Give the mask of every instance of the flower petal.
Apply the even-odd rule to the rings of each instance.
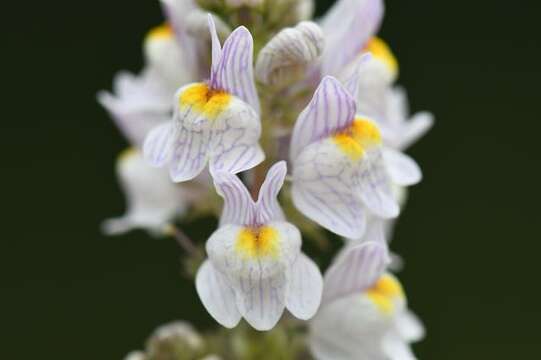
[[[327,139],[312,144],[305,148],[294,162],[293,173],[292,199],[296,208],[306,216],[320,225],[342,236],[350,238],[360,238],[364,232],[366,224],[366,211],[360,198],[356,191],[358,183],[356,164],[353,164],[347,156],[341,152],[331,139]]]
[[[256,90],[253,72],[253,38],[249,31],[243,25],[234,30],[225,42],[222,50],[219,54],[220,58],[216,66],[213,65],[210,83],[212,88],[217,89],[224,90],[238,97],[243,100],[248,104],[258,113],[260,112],[259,98]],[[216,63],[218,55],[215,36],[213,34],[213,64]]]
[[[207,14],[210,33],[212,50],[211,49],[212,56],[211,75],[211,79],[215,78],[217,75],[219,64],[222,54],[222,50],[219,38],[217,32],[215,23],[214,18],[211,14]]]
[[[297,75],[303,75],[306,66],[313,63],[322,54],[324,40],[322,31],[316,23],[304,21],[300,23],[294,28],[286,28],[281,31],[271,39],[259,53],[256,64],[256,76],[263,84],[280,85],[294,81]]]
[[[124,217],[106,220],[102,225],[103,231],[109,235],[121,234],[136,228],[143,228],[153,231],[159,230],[175,216],[185,212],[189,199],[183,188],[171,182],[167,173],[164,169],[152,168],[143,158],[141,153],[133,149],[128,149],[117,159],[117,175],[126,197],[127,211]]]
[[[359,184],[361,200],[368,209],[374,214],[379,217],[386,218],[394,218],[398,216],[400,209],[398,204],[393,195],[389,177],[383,159],[382,155],[380,150],[373,150],[361,161],[360,179]]]
[[[291,143],[290,160],[294,162],[296,158],[306,146],[344,128],[354,120],[356,110],[355,101],[342,86],[339,81],[332,77],[325,77],[321,82],[309,104],[299,116],[294,126]]]
[[[415,360],[417,359],[414,354],[409,343],[407,342],[397,334],[394,332],[390,332],[383,337],[382,348],[385,354],[389,360]]]
[[[398,146],[401,149],[405,149],[409,147],[419,140],[423,136],[430,130],[434,123],[434,117],[432,113],[426,112],[420,112],[414,115],[407,123],[406,128],[402,136],[402,138]]]
[[[166,164],[170,159],[172,155],[173,142],[174,138],[174,125],[172,121],[167,122],[152,129],[145,139],[143,147],[143,150],[145,158],[152,166],[160,167]]]
[[[338,262],[331,266],[325,275],[323,298],[323,304],[327,304],[339,298],[355,294],[360,294],[376,282],[378,278],[382,275],[390,261],[386,245],[372,241],[358,245],[352,247],[340,258]]]
[[[263,224],[275,221],[281,221],[285,220],[285,217],[278,201],[278,195],[283,185],[287,172],[287,166],[285,161],[281,161],[272,166],[269,170],[259,192],[257,204],[256,205],[258,222]]]
[[[383,149],[383,156],[387,170],[393,182],[398,185],[403,186],[408,186],[416,184],[420,182],[422,178],[422,173],[417,163],[410,157],[400,152],[389,148]]]
[[[259,117],[253,109],[243,101],[233,96],[228,106],[214,121],[210,159],[211,172],[220,171],[226,171],[235,174],[252,168],[262,162],[265,157],[263,152],[258,143],[261,133],[261,127]]]
[[[147,69],[140,75],[134,75],[126,72],[122,72],[116,75],[113,83],[114,93],[103,91],[99,92],[97,97],[98,101],[110,114],[115,123],[124,136],[128,139],[133,146],[141,147],[147,134],[156,126],[170,119],[169,113],[171,108],[171,96],[161,85],[154,71]]]
[[[224,199],[224,205],[221,217],[220,218],[220,227],[228,224],[241,225],[245,225],[254,223],[255,215],[255,206],[251,196],[245,186],[236,175],[226,172],[217,172],[212,174],[217,193]]]
[[[322,70],[324,75],[335,75],[346,65],[352,61],[359,54],[370,38],[379,28],[384,12],[384,5],[382,0],[340,0],[335,3],[321,23],[324,32],[327,37],[326,42],[326,46],[323,57]]]
[[[376,282],[383,273],[390,261],[387,246],[383,244],[371,241],[352,247],[341,257],[337,263],[333,264],[325,274],[325,279],[323,293],[323,305],[329,304],[337,299],[349,296],[355,294],[360,294]]]
[[[411,310],[406,310],[400,314],[396,322],[397,331],[403,339],[409,342],[417,342],[421,340],[425,337],[425,330],[424,326],[421,321]]]
[[[369,53],[363,53],[358,59],[352,67],[353,69],[350,75],[345,77],[344,86],[345,88],[354,99],[357,99],[359,96],[359,89],[362,78],[363,69],[373,56]],[[363,97],[367,94],[362,94]]]
[[[224,276],[214,268],[211,262],[207,260],[200,267],[196,276],[196,289],[201,301],[211,316],[220,324],[228,328],[233,328],[239,323],[241,316],[237,308],[235,301],[235,292],[229,285],[225,276]]]
[[[318,266],[302,252],[291,270],[291,276],[289,280],[286,302],[287,309],[296,317],[303,320],[307,320],[313,317],[317,311],[321,302],[323,286],[323,280]]]

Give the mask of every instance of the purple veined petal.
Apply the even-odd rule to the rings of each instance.
[[[253,70],[253,38],[249,31],[243,25],[234,30],[225,42],[221,53],[221,57],[211,82],[211,87],[224,90],[238,97],[251,106],[259,115],[260,109],[259,100],[255,85]]]
[[[322,80],[311,101],[299,116],[294,126],[291,143],[290,158],[293,162],[303,149],[310,144],[345,128],[353,122],[356,111],[355,101],[338,80],[329,76]]]
[[[307,320],[313,317],[316,313],[321,302],[323,286],[323,279],[317,265],[309,258],[305,254],[301,253],[291,270],[292,274],[289,280],[286,302],[287,309],[296,317],[300,319]]]
[[[208,13],[208,21],[211,38],[212,48],[212,54],[211,77],[211,87],[217,87],[217,71],[222,54],[222,50],[219,38],[217,33],[216,26],[215,22],[212,15]]]
[[[384,5],[382,0],[340,0],[331,9],[326,17],[321,22],[322,27],[327,37],[326,46],[322,61],[322,70],[324,75],[336,75],[346,65],[352,61],[361,51],[368,41],[378,30],[384,13]]]
[[[206,309],[215,320],[222,325],[228,328],[233,328],[239,323],[241,316],[236,306],[235,293],[233,289],[228,283],[226,277],[215,269],[209,260],[202,264],[197,273],[196,278],[196,289],[201,301]]]
[[[371,53],[365,53],[358,59],[353,67],[353,71],[349,77],[344,81],[344,87],[354,99],[357,99],[359,95],[359,84],[361,79],[361,73],[362,69],[372,57]]]
[[[358,187],[361,199],[365,206],[376,216],[386,219],[394,218],[399,215],[400,209],[392,191],[389,175],[385,165],[381,150],[371,150],[365,157],[361,163],[360,176]]]
[[[174,125],[172,121],[166,123],[158,126],[149,132],[145,140],[143,147],[144,158],[153,166],[158,167],[164,166],[171,158],[172,154],[174,137]]]
[[[211,140],[210,130],[204,128],[200,131],[196,131],[181,127],[177,132],[172,147],[172,154],[169,169],[171,179],[175,182],[182,182],[194,179],[204,170],[208,162],[210,138]]]
[[[399,151],[389,148],[385,148],[383,151],[383,156],[387,170],[392,182],[400,186],[409,186],[414,185],[420,182],[422,178],[422,173],[418,164],[409,156]]]
[[[326,273],[324,279],[323,304],[327,304],[339,298],[355,294],[360,294],[375,283],[383,273],[390,262],[386,245],[379,243],[370,241],[353,247],[335,264],[330,267]]]
[[[342,152],[333,140],[329,138],[312,144],[305,148],[293,163],[292,184],[292,197],[295,207],[304,215],[321,226],[339,235],[349,238],[360,238],[364,233],[366,226],[366,210],[357,192],[358,186],[358,163],[352,161],[347,155]]]
[[[255,204],[249,192],[245,186],[236,175],[224,171],[220,172],[212,173],[217,193],[224,199],[224,205],[220,221],[220,226],[228,225],[228,224],[244,226],[254,224],[255,216]]]
[[[224,171],[235,174],[252,168],[262,162],[265,157],[263,151],[258,143],[261,133],[261,126],[259,117],[252,107],[236,97],[232,97],[228,106],[214,121],[211,149],[210,164],[211,172]]]
[[[267,223],[273,221],[280,221],[285,219],[285,217],[278,201],[277,197],[283,185],[287,172],[287,166],[284,160],[273,165],[268,172],[265,180],[260,189],[257,204],[256,203],[258,223]]]

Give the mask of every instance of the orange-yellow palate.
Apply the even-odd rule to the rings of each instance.
[[[381,144],[381,135],[379,130],[376,125],[369,120],[362,118],[356,118],[350,127],[334,135],[332,139],[340,149],[343,152],[351,159],[355,161],[360,159],[368,148]]]
[[[206,83],[198,83],[187,88],[180,96],[180,106],[183,107],[190,106],[195,111],[203,115],[209,119],[216,119],[228,106],[231,100],[231,95],[224,91],[219,91],[211,89]]]
[[[255,228],[249,228],[247,227],[242,229],[237,236],[235,245],[235,249],[240,255],[246,259],[251,259],[267,257],[275,258],[279,256],[279,234],[274,228],[267,226]]]

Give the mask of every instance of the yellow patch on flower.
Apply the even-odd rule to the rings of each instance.
[[[335,143],[340,149],[344,153],[353,161],[359,160],[364,154],[367,148],[381,144],[381,135],[377,126],[369,120],[362,118],[356,118],[350,127],[334,135],[332,138]]]
[[[369,41],[364,50],[371,52],[374,57],[384,63],[393,74],[398,73],[399,67],[398,62],[387,43],[379,37],[372,37]]]
[[[163,40],[173,38],[174,34],[172,27],[167,23],[162,24],[162,25],[155,27],[148,32],[146,36],[146,40],[148,41],[157,40]]]
[[[180,96],[180,106],[184,107],[188,106],[197,112],[212,120],[218,117],[227,107],[230,103],[231,99],[231,95],[224,91],[211,90],[208,85],[203,83],[198,83],[187,88]]]
[[[401,285],[394,277],[387,275],[383,275],[374,285],[374,286],[366,291],[366,295],[384,314],[391,314],[394,310],[396,301],[405,298],[403,289]]]
[[[269,257],[276,258],[279,254],[279,233],[272,227],[265,226],[258,228],[243,228],[238,234],[235,246],[235,250],[244,257],[252,259],[255,258]]]

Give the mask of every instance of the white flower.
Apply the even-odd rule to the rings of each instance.
[[[202,190],[197,190],[199,185],[194,183],[191,188],[177,184],[171,182],[166,171],[153,168],[147,164],[141,153],[134,148],[130,148],[120,155],[117,161],[117,175],[127,200],[127,209],[126,214],[119,218],[109,219],[104,222],[102,226],[104,233],[111,235],[120,234],[136,228],[142,228],[154,231],[159,231],[175,217],[183,214],[191,202]]]
[[[122,133],[130,142],[134,146],[142,146],[145,137],[151,129],[166,122],[170,117],[170,112],[172,108],[171,101],[171,95],[163,84],[159,75],[153,69],[147,68],[138,76],[129,73],[123,72],[116,74],[113,85],[113,94],[103,90],[98,95],[98,100],[103,107],[107,109],[116,124]]]
[[[145,141],[144,148],[145,156],[153,166],[161,167],[167,165],[173,181],[180,182],[192,179],[201,173],[208,163],[212,172],[220,170],[236,173],[252,168],[264,160],[264,154],[258,143],[261,131],[259,115],[259,101],[255,87],[252,65],[253,49],[253,40],[248,30],[244,27],[237,28],[226,41],[222,50],[219,42],[213,20],[209,17],[212,39],[212,59],[211,76],[208,83],[196,83],[184,86],[177,91],[173,120],[152,130]]]
[[[318,268],[308,257],[301,253],[301,235],[295,226],[285,221],[284,216],[277,200],[277,195],[281,188],[287,171],[285,162],[280,162],[271,168],[260,190],[258,201],[254,202],[242,182],[234,175],[223,172],[213,174],[217,191],[224,199],[224,208],[219,228],[209,239],[206,246],[209,259],[199,269],[196,280],[197,291],[202,302],[210,314],[222,325],[230,328],[236,326],[242,316],[257,330],[271,330],[279,320],[285,308],[298,318],[307,320],[314,315],[320,303],[322,288],[322,279]]]
[[[378,128],[370,119],[356,115],[355,101],[337,80],[331,77],[325,77],[315,93],[313,99],[299,117],[294,128],[291,141],[290,158],[293,168],[293,178],[292,195],[295,206],[305,215],[322,226],[342,236],[350,238],[359,238],[365,230],[367,212],[382,218],[392,218],[398,216],[399,208],[392,193],[391,183],[382,151],[382,139]]]
[[[415,359],[408,344],[420,340],[424,335],[424,329],[418,319],[407,309],[405,296],[401,285],[393,275],[383,272],[389,261],[386,249],[383,245],[372,241],[352,248],[326,272],[323,300],[319,313],[310,321],[310,347],[316,360],[404,360]]]

